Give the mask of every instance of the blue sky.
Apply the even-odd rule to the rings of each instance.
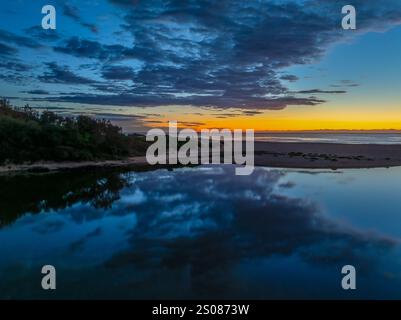
[[[67,110],[72,113],[135,114],[143,115],[170,110],[172,115],[196,110],[210,117],[218,110],[223,114],[228,110],[250,116],[268,117],[273,109],[276,115],[303,108],[316,111],[332,108],[334,120],[342,110],[369,113],[373,118],[379,110],[396,114],[400,109],[401,4],[400,0],[368,1],[359,0],[351,1],[284,0],[280,1],[198,0],[92,0],[74,1],[4,0],[0,14],[0,96],[8,97],[15,103]],[[353,4],[357,10],[357,30],[342,30],[341,25],[341,7],[346,4]],[[57,30],[43,30],[41,26],[41,7],[48,4],[54,5],[57,11]]]

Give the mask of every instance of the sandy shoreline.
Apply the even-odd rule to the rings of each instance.
[[[0,174],[4,173],[21,172],[33,172],[31,173],[49,172],[66,171],[71,170],[101,168],[115,168],[135,166],[139,166],[148,165],[145,157],[132,157],[122,160],[91,161],[73,162],[41,162],[30,164],[18,164],[6,165],[0,166]]]
[[[401,145],[358,144],[309,143],[287,143],[265,142],[257,142],[255,145],[255,165],[276,167],[330,169],[390,167],[395,166],[401,166]]]
[[[292,168],[331,169],[360,168],[367,168],[384,167],[401,166],[401,145],[355,144],[308,143],[255,142],[255,166],[262,166]],[[99,168],[114,168],[143,166],[147,166],[146,156],[140,157],[133,157],[122,160],[71,162],[43,162],[31,164],[9,165],[0,166],[0,174],[18,172],[49,172],[84,169]]]

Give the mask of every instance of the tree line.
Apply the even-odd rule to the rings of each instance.
[[[23,107],[14,107],[5,99],[0,99],[0,164],[45,161],[76,161],[120,159],[130,156],[145,155],[148,144],[143,136],[123,134],[121,128],[112,124],[109,120],[97,119],[82,115],[74,117],[62,116],[50,111],[39,112],[27,105]]]

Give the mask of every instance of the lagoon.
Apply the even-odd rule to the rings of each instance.
[[[329,170],[310,170],[257,167],[251,176],[236,176],[234,165],[212,165],[190,168],[166,169],[138,172],[125,172],[112,170],[9,176],[0,176],[0,298],[77,298],[187,299],[192,298],[214,299],[289,298],[401,298],[401,198],[399,194],[401,183],[401,168]],[[57,270],[57,288],[54,292],[41,290],[41,267],[46,264],[54,265]],[[357,269],[357,290],[344,291],[341,287],[341,268],[349,263]]]

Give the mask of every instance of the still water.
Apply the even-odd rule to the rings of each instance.
[[[320,143],[331,143],[354,144],[401,144],[401,133],[396,132],[392,133],[322,133],[318,132],[290,133],[292,132],[284,133],[277,133],[255,132],[255,141],[274,142],[294,142],[301,143],[299,142]]]
[[[333,171],[256,168],[251,176],[236,176],[232,165],[216,165],[203,167],[137,172],[100,171],[8,177],[0,177],[0,298],[131,298],[138,299],[171,298],[401,298],[401,168]],[[57,270],[57,288],[54,292],[41,290],[41,267],[46,264],[54,265]],[[348,264],[355,266],[357,273],[357,290],[344,291],[341,287],[341,267]]]

